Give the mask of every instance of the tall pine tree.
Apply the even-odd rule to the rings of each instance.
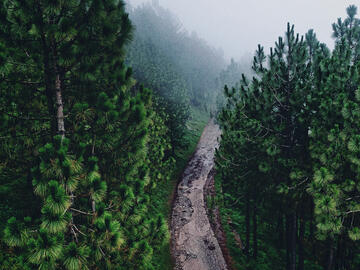
[[[27,264],[42,269],[152,269],[153,246],[160,246],[167,236],[167,229],[162,217],[151,217],[148,212],[150,202],[148,194],[153,186],[147,152],[150,142],[161,143],[149,139],[149,123],[155,117],[151,113],[151,92],[143,87],[137,92],[129,91],[134,82],[131,76],[131,70],[124,65],[124,46],[131,38],[131,24],[122,1],[109,0],[69,1],[30,1],[3,1],[1,7],[0,43],[1,47],[1,115],[3,128],[1,133],[6,162],[1,164],[1,175],[10,183],[4,186],[14,194],[24,183],[33,184],[34,194],[38,196],[38,203],[34,203],[36,210],[28,214],[35,218],[22,220],[23,214],[13,211],[19,216],[10,218],[4,232],[4,240],[11,247],[21,247],[13,250],[29,259]],[[10,184],[13,179],[19,179],[19,184],[15,186]],[[154,148],[155,154],[165,150]]]

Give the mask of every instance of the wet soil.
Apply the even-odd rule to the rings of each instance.
[[[211,120],[205,128],[193,157],[185,170],[181,181],[178,186],[176,198],[174,204],[171,223],[172,241],[172,252],[175,262],[175,270],[228,270],[221,249],[212,229],[206,211],[204,195],[204,188],[209,174],[214,166],[214,153],[219,144],[217,139],[220,135],[220,130]]]

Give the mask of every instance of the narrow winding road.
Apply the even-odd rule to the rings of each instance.
[[[175,261],[175,270],[228,270],[226,265],[222,252],[211,228],[209,220],[206,213],[204,197],[204,188],[207,177],[214,165],[214,152],[218,145],[217,139],[220,135],[219,127],[212,121],[206,126],[201,137],[195,153],[183,174],[183,178],[178,187],[177,196],[174,204],[171,223],[172,239],[172,250]]]

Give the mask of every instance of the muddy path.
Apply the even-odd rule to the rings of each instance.
[[[214,152],[218,145],[217,139],[220,135],[220,130],[211,120],[206,127],[201,137],[195,153],[184,172],[183,177],[177,189],[177,195],[174,204],[171,223],[172,243],[172,253],[175,260],[175,270],[228,270],[218,242],[211,228],[206,212],[204,197],[204,187],[208,176],[214,165]]]

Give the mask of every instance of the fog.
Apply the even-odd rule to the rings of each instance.
[[[360,1],[330,0],[255,0],[249,1],[231,0],[157,0],[161,6],[167,8],[179,18],[185,29],[191,32],[194,31],[211,45],[218,48],[222,48],[227,59],[231,58],[240,59],[243,55],[254,52],[258,44],[262,44],[266,49],[273,45],[277,38],[285,32],[287,21],[295,25],[295,31],[303,35],[309,29],[314,29],[319,40],[325,43],[331,48],[333,47],[333,41],[331,37],[332,31],[331,25],[340,17],[345,17],[346,13],[346,7],[352,4],[360,6]],[[127,0],[134,7],[149,0]]]

